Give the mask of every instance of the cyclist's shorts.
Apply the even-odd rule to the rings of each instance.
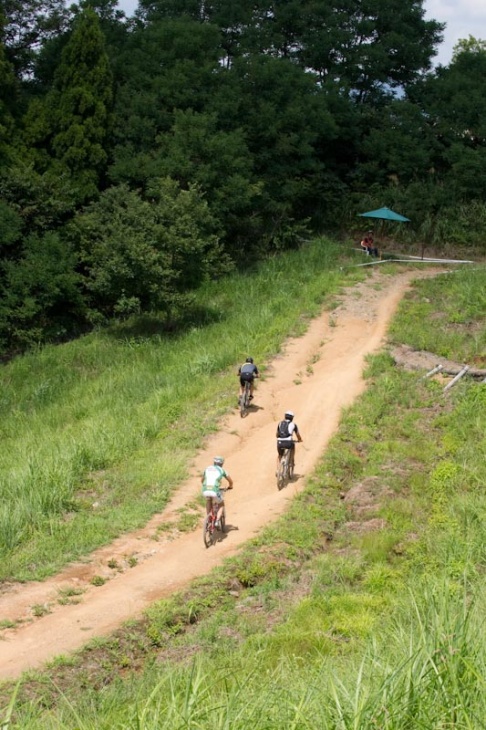
[[[250,373],[242,373],[240,376],[240,383],[242,387],[244,386],[246,382],[253,382],[254,378],[254,375]]]
[[[277,447],[278,453],[281,457],[285,450],[292,450],[295,448],[295,444],[293,440],[284,440],[278,439],[277,442]]]
[[[210,498],[217,502],[217,503],[221,503],[223,501],[223,497],[222,494],[210,489],[207,489],[203,491],[203,496],[208,499]]]

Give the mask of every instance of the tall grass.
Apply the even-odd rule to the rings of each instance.
[[[389,332],[393,338],[418,350],[427,350],[443,357],[486,369],[486,268],[480,267],[476,269],[464,268],[445,275],[420,281],[402,304]]]
[[[210,656],[199,656],[187,666],[163,666],[148,670],[143,678],[131,685],[118,685],[95,699],[94,692],[87,691],[84,703],[75,707],[64,697],[56,714],[25,713],[19,726],[40,730],[74,727],[80,730],[172,730],[176,728],[236,730],[287,728],[361,730],[402,730],[406,728],[483,728],[486,709],[486,637],[481,605],[484,595],[471,602],[463,593],[456,595],[446,584],[428,581],[404,596],[390,619],[384,621],[365,645],[343,658],[309,651],[307,644],[302,653],[283,656],[276,665],[263,637],[257,652],[245,650],[232,653],[215,652]]]
[[[164,506],[168,495],[187,474],[187,464],[207,435],[215,429],[218,418],[234,404],[236,364],[250,352],[260,364],[278,351],[288,334],[302,332],[309,320],[343,284],[362,274],[339,270],[337,248],[328,241],[318,240],[298,251],[268,261],[252,274],[209,283],[198,292],[192,313],[188,313],[177,334],[167,334],[158,317],[136,319],[60,346],[46,348],[14,360],[0,369],[0,433],[3,441],[0,456],[0,578],[21,579],[42,578],[64,563],[140,524]]]

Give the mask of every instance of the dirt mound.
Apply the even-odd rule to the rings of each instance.
[[[447,359],[426,351],[417,351],[412,348],[405,345],[401,345],[391,349],[391,355],[397,364],[409,370],[418,370],[429,371],[433,370],[436,366],[441,365],[441,373],[454,376],[458,374],[464,367],[466,363],[460,363]],[[486,370],[470,367],[468,371],[469,376],[477,378],[486,378]]]

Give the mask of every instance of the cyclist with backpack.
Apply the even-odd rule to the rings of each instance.
[[[216,527],[218,530],[224,505],[224,499],[221,490],[221,483],[224,478],[228,483],[228,489],[233,489],[233,481],[229,474],[223,468],[224,458],[220,456],[216,456],[213,460],[213,464],[207,467],[204,471],[201,479],[202,489],[202,493],[206,500],[206,513],[210,514],[213,500],[215,501],[218,507]]]
[[[238,375],[240,383],[240,392],[239,397],[241,398],[244,393],[245,383],[250,382],[250,400],[253,400],[254,386],[254,379],[259,376],[259,372],[257,366],[255,365],[252,357],[247,357],[245,363],[239,367],[237,375]]]
[[[292,436],[295,434],[297,442],[303,442],[297,425],[294,421],[294,413],[291,411],[286,411],[284,415],[284,420],[279,422],[276,433],[277,441],[277,450],[278,454],[277,459],[277,472],[278,474],[279,463],[281,458],[286,450],[290,450],[291,465],[294,466],[295,462],[295,442]]]

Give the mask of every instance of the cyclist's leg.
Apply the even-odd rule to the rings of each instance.
[[[291,469],[293,469],[295,465],[295,445],[293,442],[292,444],[289,448],[290,453],[289,456],[289,464]]]
[[[214,498],[214,502],[217,508],[217,512],[216,519],[219,525],[222,515],[224,506],[224,499],[222,495],[218,496],[218,497]]]
[[[248,377],[245,377],[243,381],[242,379],[242,395],[246,394],[245,393],[246,387],[248,383],[250,386],[250,391],[251,389],[251,383]]]

